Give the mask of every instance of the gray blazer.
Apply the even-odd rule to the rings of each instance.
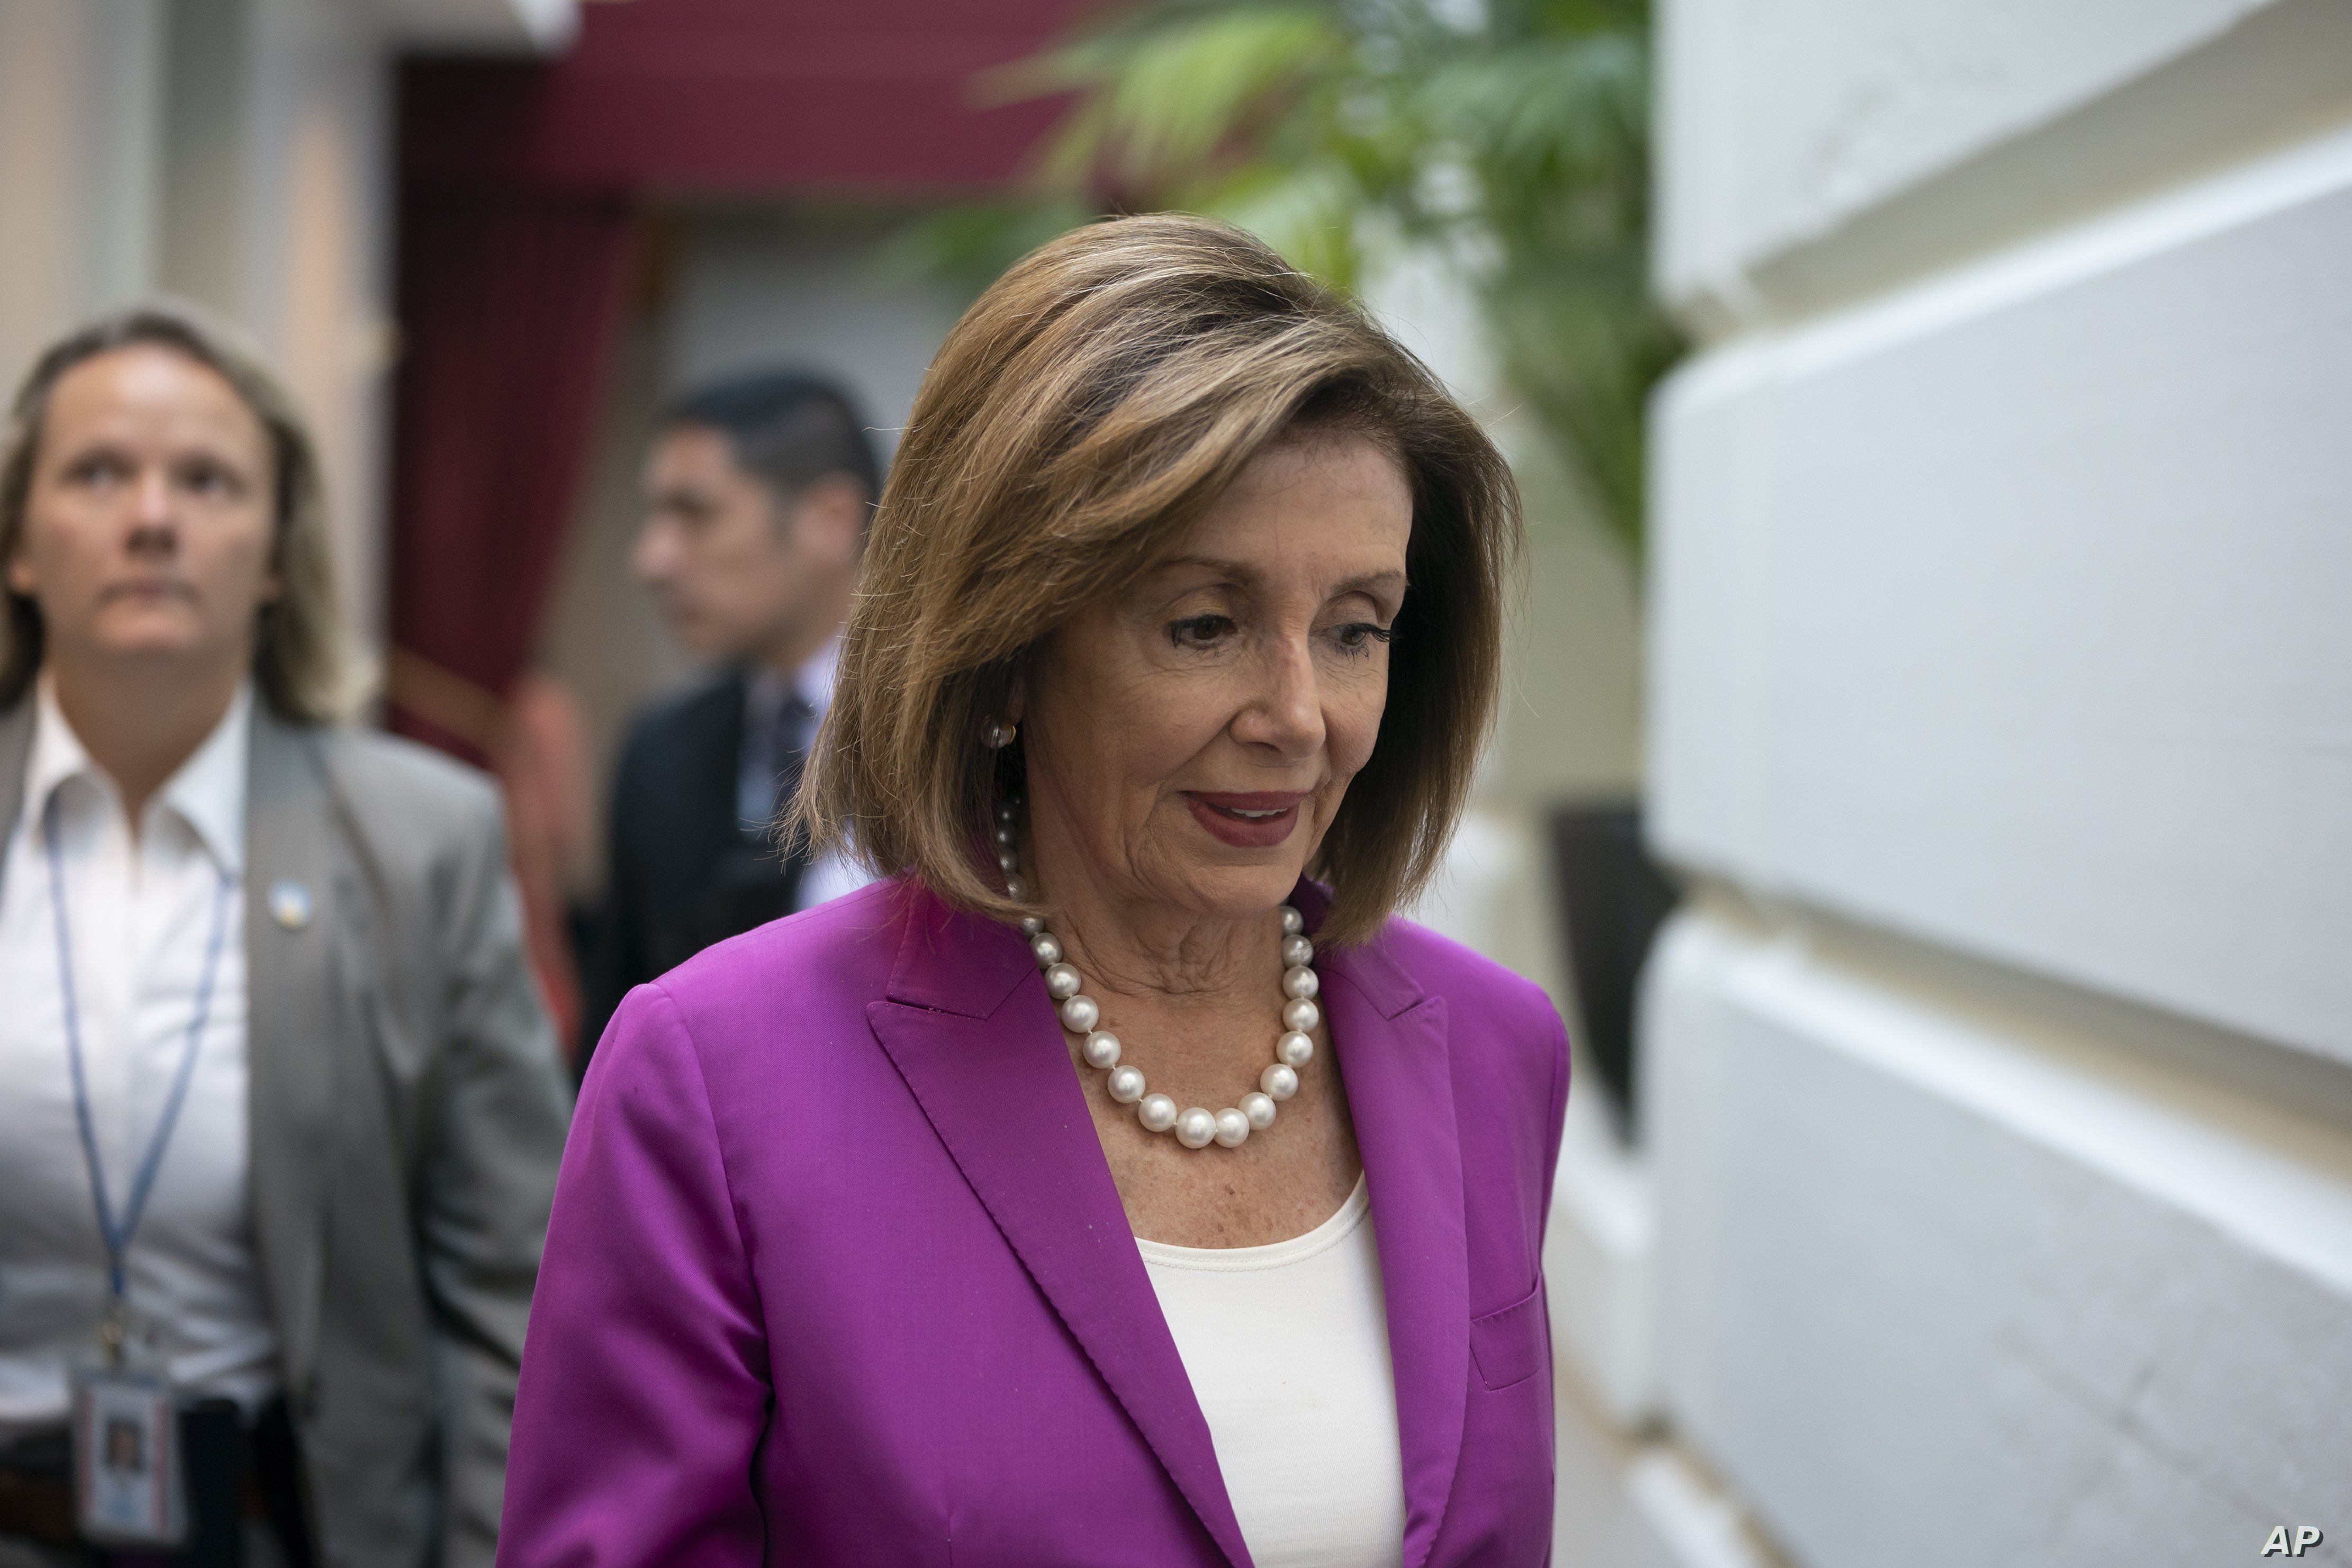
[[[254,1234],[323,1561],[339,1568],[488,1567],[494,1554],[518,1366],[570,1105],[554,1036],[530,974],[495,789],[480,775],[404,741],[352,728],[291,726],[256,703],[252,727],[246,874],[251,1197]],[[0,836],[18,821],[34,723],[29,699],[0,716]],[[291,927],[273,917],[268,891],[284,882],[308,890],[310,918]]]

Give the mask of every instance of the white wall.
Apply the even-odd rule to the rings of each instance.
[[[2338,1521],[2351,1496],[2352,1405],[2344,1398],[2352,1323],[2352,1150],[2338,1122],[2147,1051],[2145,1020],[2057,1014],[1976,977],[1894,959],[1847,933],[1745,921],[1718,910],[1682,921],[1657,957],[1648,1022],[1661,1206],[1667,1405],[1675,1431],[1737,1489],[1796,1561],[1822,1566],[1885,1563],[1892,1542],[1919,1568],[2113,1563],[2192,1568],[2251,1556],[2274,1523]]]
[[[1661,7],[1657,269],[1661,288],[1703,330],[1811,311],[2170,185],[2186,175],[2287,142],[2352,113],[2352,14],[2336,0],[1673,0]]]
[[[1662,404],[1655,816],[1659,841],[1686,863],[2352,1061],[2352,442],[2343,438],[2352,406],[2352,131],[2330,136],[1802,329],[1738,340],[1680,380]]]
[[[46,342],[75,321],[139,295],[152,284],[157,258],[164,37],[162,0],[0,0],[0,384],[12,389]]]
[[[1799,1563],[2202,1563],[2254,1557],[2274,1524],[2327,1527],[2320,1561],[2352,1561],[2352,7],[2305,0],[2135,0],[2058,7],[1969,0],[1671,0],[1664,11],[1660,276],[1709,347],[1660,397],[1655,425],[1650,761],[1655,841],[1700,883],[1650,976],[1645,1001],[1664,1416],[1675,1437]]]
[[[671,392],[739,371],[786,366],[812,370],[837,380],[863,404],[886,459],[894,450],[932,356],[961,312],[963,301],[950,289],[913,280],[884,265],[886,225],[748,207],[706,213],[693,221],[682,249],[677,287],[665,331],[661,378]]]

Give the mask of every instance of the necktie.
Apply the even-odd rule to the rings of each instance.
[[[775,814],[797,788],[813,734],[815,715],[812,706],[795,691],[786,691],[782,699],[763,713],[755,713],[747,731],[738,786],[738,808],[740,825],[747,833],[765,836]]]

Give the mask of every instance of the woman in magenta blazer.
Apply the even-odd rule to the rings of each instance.
[[[1391,913],[1431,874],[1465,794],[1495,700],[1517,495],[1495,449],[1419,363],[1358,312],[1239,233],[1199,219],[1107,222],[1054,242],[1015,267],[965,316],[928,376],[876,519],[835,695],[793,828],[853,849],[890,880],[716,947],[627,998],[595,1056],[567,1149],[528,1336],[509,1466],[500,1561],[512,1564],[1229,1564],[1282,1568],[1541,1563],[1551,1534],[1552,1403],[1539,1250],[1568,1079],[1564,1032],[1539,990]]]

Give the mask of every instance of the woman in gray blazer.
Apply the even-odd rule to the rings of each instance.
[[[518,1363],[569,1105],[554,1038],[528,967],[496,792],[483,777],[411,745],[344,724],[357,691],[332,583],[319,472],[303,424],[260,361],[226,332],[176,308],[114,316],[57,345],[26,381],[0,459],[0,1564],[103,1562],[110,1549],[171,1550],[187,1563],[236,1563],[265,1531],[287,1559],[352,1565],[491,1563]]]

